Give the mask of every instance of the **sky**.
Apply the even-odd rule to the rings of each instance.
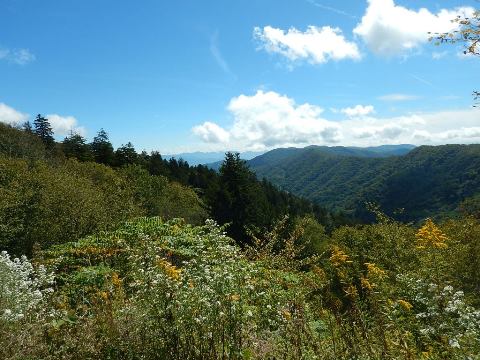
[[[480,143],[480,108],[473,108],[472,91],[478,89],[480,74],[480,57],[463,56],[463,44],[437,46],[428,40],[428,32],[456,31],[458,25],[450,21],[458,15],[470,16],[480,3],[475,0],[203,0],[0,0],[0,121],[17,126],[41,113],[49,118],[58,141],[73,130],[91,140],[100,128],[105,128],[115,147],[132,141],[137,150],[158,150],[164,154],[195,151],[253,150],[262,151],[279,147],[317,145],[373,146],[383,144],[415,144]]]

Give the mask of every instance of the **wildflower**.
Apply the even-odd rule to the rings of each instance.
[[[369,282],[368,278],[366,278],[362,276],[361,279],[361,285],[363,289],[371,291],[373,289],[373,285]]]
[[[449,345],[454,348],[460,348],[460,345],[457,339],[450,339],[449,341]]]
[[[398,299],[398,303],[402,306],[401,307],[407,311],[410,311],[412,309],[413,305],[407,301],[402,299],[400,299],[399,301]]]
[[[291,314],[287,309],[283,309],[285,310],[282,310],[282,315],[287,321],[291,320],[292,315]]]
[[[416,234],[417,242],[417,249],[424,249],[428,247],[439,248],[437,249],[447,248],[448,246],[446,242],[448,238],[433,222],[431,219],[427,219],[424,225],[420,228]]]
[[[178,269],[178,268],[167,261],[162,259],[157,261],[157,266],[162,267],[165,272],[165,274],[169,277],[174,280],[179,280],[180,278],[181,273],[181,269]]]
[[[332,254],[330,258],[330,260],[334,266],[339,266],[344,263],[352,263],[352,261],[348,260],[349,256],[342,251],[339,247],[335,246],[334,246],[332,250]]]
[[[116,287],[120,287],[122,283],[122,280],[119,278],[118,273],[114,272],[113,271],[112,278],[112,284]]]
[[[381,269],[373,263],[367,263],[363,264],[367,267],[367,269],[369,276],[375,276],[379,278],[382,278],[386,276],[386,272],[385,271]]]
[[[240,299],[240,295],[236,294],[234,294],[230,296],[230,300],[233,301],[239,301]]]

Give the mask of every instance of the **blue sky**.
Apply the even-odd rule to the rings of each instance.
[[[455,25],[448,20],[458,13],[467,15],[480,6],[478,1],[358,0],[343,1],[323,0],[225,0],[185,1],[1,0],[0,5],[0,121],[17,124],[39,113],[49,115],[60,140],[71,128],[91,139],[100,128],[106,129],[116,147],[131,140],[138,150],[159,150],[166,153],[200,150],[261,150],[284,146],[303,146],[311,144],[362,146],[405,142],[418,144],[473,143],[480,141],[480,110],[472,108],[472,90],[477,89],[480,71],[480,59],[461,57],[461,45],[436,47],[427,41],[426,29],[450,31]]]

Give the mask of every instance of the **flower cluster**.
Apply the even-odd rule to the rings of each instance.
[[[54,281],[54,274],[46,271],[45,267],[41,266],[35,269],[25,256],[18,258],[11,259],[8,253],[4,251],[0,253],[0,319],[8,322],[17,321],[30,314],[40,306],[45,299],[47,295],[53,292],[52,286]]]
[[[431,219],[427,219],[424,225],[420,228],[416,234],[417,242],[417,248],[424,249],[430,247],[436,248],[440,249],[449,247],[446,243],[448,239],[446,235],[437,227]]]

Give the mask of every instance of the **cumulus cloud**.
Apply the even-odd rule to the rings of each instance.
[[[204,143],[210,144],[210,149],[222,150],[234,148],[240,150],[266,150],[279,147],[317,145],[369,146],[385,144],[400,144],[405,143],[418,144],[472,143],[480,141],[480,128],[478,124],[478,110],[474,109],[428,113],[419,113],[391,118],[374,117],[373,106],[363,106],[350,108],[352,115],[360,114],[362,116],[349,116],[343,108],[342,112],[348,117],[342,121],[333,121],[325,118],[321,107],[307,103],[297,104],[293,99],[272,91],[267,92],[259,91],[252,95],[241,95],[232,99],[227,108],[233,119],[231,126],[223,128],[212,122],[207,122],[191,129]]]
[[[417,48],[428,41],[429,36],[428,32],[449,32],[459,29],[459,24],[450,21],[458,16],[471,16],[475,10],[470,7],[461,7],[449,10],[443,9],[436,13],[432,13],[427,8],[422,8],[417,11],[400,6],[395,4],[394,0],[368,0],[369,5],[361,21],[354,29],[354,34],[360,37],[373,52],[380,55],[389,56],[393,56],[407,53],[412,50]]]
[[[260,149],[298,144],[320,143],[335,143],[339,141],[339,126],[320,117],[324,109],[307,103],[299,105],[289,98],[272,91],[268,92],[260,91],[251,96],[241,95],[232,99],[227,107],[234,120],[233,124],[228,131],[208,122],[193,128],[194,133],[206,142],[221,142],[229,137],[231,145],[239,148]]]
[[[342,109],[341,108],[341,112],[349,117],[359,117],[366,116],[375,112],[374,107],[371,105],[364,106],[360,105],[356,105],[355,107],[349,107]]]
[[[86,130],[84,127],[78,126],[78,122],[76,118],[72,116],[64,116],[56,114],[50,114],[45,117],[48,119],[53,131],[54,131],[55,135],[59,135],[63,136],[68,135],[71,131],[78,134],[84,136],[86,135]]]
[[[28,120],[28,115],[20,112],[9,106],[3,103],[0,103],[0,122],[8,124],[14,126],[19,125]]]
[[[0,60],[2,59],[7,61],[11,63],[14,63],[20,65],[24,65],[33,61],[36,59],[35,55],[31,53],[28,49],[13,49],[13,50],[2,48],[4,49],[0,49]]]
[[[353,42],[346,40],[340,29],[327,26],[322,27],[310,26],[303,32],[292,27],[287,31],[269,26],[263,28],[255,27],[254,32],[254,38],[260,42],[260,48],[270,53],[279,54],[287,58],[290,62],[294,62],[303,60],[313,64],[321,64],[333,60],[353,59],[357,60],[361,58],[361,55],[357,45]]]
[[[201,125],[195,126],[193,129],[193,133],[202,139],[205,143],[224,143],[229,142],[230,134],[222,128],[216,124],[211,122],[205,122]]]

